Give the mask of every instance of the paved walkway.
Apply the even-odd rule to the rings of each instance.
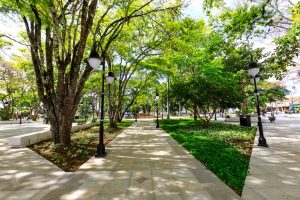
[[[250,172],[246,179],[246,181],[242,195],[242,199],[249,200],[296,200],[300,200],[300,118],[296,118],[284,119],[285,118],[276,119],[275,123],[265,123],[263,124],[266,140],[270,147],[269,148],[257,147],[258,134],[255,139],[255,145],[253,149],[250,164]]]
[[[27,148],[10,149],[7,145],[6,140],[2,138],[0,142],[0,199],[10,200],[15,199],[45,200],[50,199],[58,200],[93,199],[97,200],[106,199],[125,199],[142,200],[146,199],[157,200],[185,199],[183,200],[196,199],[206,200],[213,199],[240,199],[240,197],[208,170],[199,162],[186,152],[184,148],[177,144],[170,136],[160,129],[156,129],[154,123],[145,121],[136,123],[124,131],[113,141],[107,147],[107,151],[108,155],[104,158],[93,158],[83,165],[77,172],[69,173],[64,172],[49,162]]]

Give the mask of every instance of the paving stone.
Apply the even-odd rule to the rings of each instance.
[[[131,200],[152,200],[154,199],[154,195],[153,192],[148,192],[150,191],[144,192],[134,191],[136,192],[131,192],[127,193],[126,199]]]
[[[130,182],[128,179],[122,179],[120,180],[112,180],[105,183],[102,190],[102,193],[108,193],[110,194],[125,193],[125,195],[129,186]]]
[[[26,200],[31,200],[35,195],[39,193],[39,191],[37,190],[17,190],[19,191],[15,191],[5,198],[5,200],[21,200],[19,199]]]
[[[6,191],[8,190],[4,191],[5,190],[0,188],[0,192],[1,190],[0,195],[0,200],[4,200],[5,199],[9,196],[14,195],[12,194],[16,191]],[[1,182],[0,184],[1,186]]]
[[[239,199],[239,196],[210,172],[198,161],[183,148],[173,139],[161,129],[156,129],[153,122],[146,121],[136,123],[124,131],[114,140],[106,146],[107,152],[107,156],[103,158],[92,158],[80,167],[77,172],[64,172],[45,159],[26,148],[10,149],[3,148],[7,144],[4,140],[0,145],[0,181],[1,199],[22,199],[45,200],[62,200],[91,199],[99,200],[103,199],[107,200],[114,199],[130,199],[134,200],[161,199],[165,200],[180,199],[186,200],[193,199],[221,199],[218,197],[231,197],[231,199]],[[291,171],[298,171],[296,167]],[[286,180],[291,182],[291,177]]]
[[[181,196],[181,194],[177,192],[161,191],[155,191],[154,194],[154,200],[168,200],[166,199],[171,200],[184,200],[183,196]]]
[[[269,148],[265,148],[256,146],[259,137],[258,132],[255,139],[255,145],[252,152],[249,168],[249,174],[246,179],[244,189],[242,195],[242,199],[270,199],[275,200],[280,199],[299,199],[300,195],[300,140],[300,136],[299,132],[300,128],[300,119],[295,119],[287,121],[278,119],[275,123],[264,124],[264,132]]]

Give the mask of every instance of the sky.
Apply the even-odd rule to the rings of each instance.
[[[202,9],[202,0],[191,0],[188,2],[190,2],[189,6],[183,11],[183,13],[185,16],[189,16],[196,19],[202,18],[206,18],[206,17]]]

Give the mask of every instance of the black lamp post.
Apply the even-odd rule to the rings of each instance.
[[[137,102],[135,100],[135,122],[137,122],[137,113],[138,109],[137,106]]]
[[[93,48],[88,59],[87,60],[90,66],[93,68],[102,72],[102,82],[101,101],[101,110],[100,119],[99,138],[99,143],[97,149],[97,151],[95,157],[105,157],[106,154],[104,142],[104,80],[106,79],[108,83],[109,84],[110,84],[114,81],[114,77],[112,72],[108,72],[108,74],[105,78],[105,55],[102,56],[102,59],[100,59],[99,55],[95,49],[96,48]],[[100,65],[102,65],[102,70],[100,66]]]
[[[260,77],[256,74],[258,74],[260,69],[259,68],[257,64],[258,63],[252,62],[249,64],[249,68],[247,70],[249,74],[253,79],[254,84],[255,88],[254,93],[256,102],[256,106],[258,118],[259,137],[259,141],[258,146],[267,147],[268,147],[268,145],[264,136],[262,123],[261,118],[260,109],[259,100],[258,96],[257,83],[260,79]]]
[[[159,128],[158,113],[158,102],[159,96],[157,88],[156,90],[156,94],[155,98],[156,106],[157,117],[157,121],[156,128]]]

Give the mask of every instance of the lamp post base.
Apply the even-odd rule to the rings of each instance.
[[[258,146],[267,147],[269,147],[267,143],[265,138],[261,137],[259,137],[259,138],[258,142],[259,140]]]
[[[96,158],[101,157],[105,157],[107,153],[105,151],[105,145],[103,144],[99,144],[97,148],[97,151],[95,157],[98,157]]]

